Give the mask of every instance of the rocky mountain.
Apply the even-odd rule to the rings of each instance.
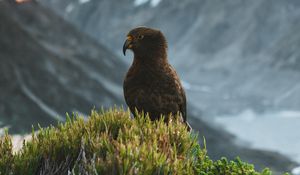
[[[89,113],[92,108],[109,107],[115,104],[123,104],[121,96],[122,92],[121,85],[123,77],[121,72],[125,70],[125,64],[106,48],[99,44],[89,37],[81,33],[72,26],[59,17],[50,12],[36,3],[28,3],[18,4],[13,1],[0,1],[0,58],[1,62],[0,67],[0,89],[1,93],[0,100],[0,125],[10,127],[10,133],[29,131],[32,125],[40,124],[43,126],[57,123],[57,120],[63,121],[66,112],[77,112],[85,114]]]
[[[188,90],[188,96],[193,105],[206,116],[215,116],[227,114],[235,114],[250,108],[257,112],[262,112],[270,110],[299,110],[300,100],[300,86],[299,81],[300,53],[298,48],[300,44],[300,37],[298,33],[300,25],[300,2],[296,0],[283,1],[279,0],[270,1],[258,0],[253,1],[233,0],[224,1],[210,0],[125,0],[121,1],[113,0],[109,1],[103,0],[68,0],[64,1],[54,0],[39,0],[45,5],[51,8],[63,17],[75,25],[82,31],[104,44],[111,50],[119,55],[121,46],[127,31],[136,26],[143,25],[159,28],[166,34],[170,46],[169,57],[183,79]]]

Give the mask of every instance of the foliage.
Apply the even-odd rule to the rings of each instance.
[[[185,125],[181,123],[179,119],[175,119],[166,124],[163,120],[151,122],[148,116],[141,115],[135,119],[130,119],[130,112],[119,109],[113,109],[105,112],[103,111],[98,112],[93,110],[87,121],[77,115],[67,116],[67,121],[64,123],[59,123],[56,127],[52,126],[45,128],[39,128],[38,132],[32,132],[32,140],[24,143],[22,149],[13,155],[12,144],[10,137],[7,133],[0,139],[0,174],[90,174],[179,174],[189,174],[212,175],[218,174],[231,175],[245,174],[246,175],[268,175],[272,173],[267,169],[262,172],[255,172],[253,165],[242,162],[238,157],[235,161],[229,161],[224,158],[217,161],[213,161],[206,155],[206,148],[201,148],[197,142],[197,135],[188,132]]]

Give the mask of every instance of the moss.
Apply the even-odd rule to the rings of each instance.
[[[235,161],[229,161],[224,158],[217,161],[213,161],[206,155],[206,148],[201,148],[197,142],[197,135],[187,132],[185,125],[176,119],[166,124],[162,120],[151,122],[147,116],[140,115],[140,117],[132,120],[128,111],[114,109],[104,112],[92,111],[90,116],[87,121],[77,115],[67,116],[67,121],[64,123],[59,123],[56,127],[40,128],[36,135],[34,131],[32,133],[32,140],[24,143],[22,149],[13,155],[12,150],[12,145],[10,137],[7,133],[0,140],[0,174],[65,174],[69,173],[78,174],[190,174],[213,175],[218,174],[235,175],[235,174],[268,175],[272,173],[267,169],[261,172],[256,172],[253,166],[244,162],[237,158]]]

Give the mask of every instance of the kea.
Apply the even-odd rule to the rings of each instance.
[[[128,33],[127,38],[123,46],[123,54],[126,55],[126,50],[129,49],[133,51],[134,55],[133,62],[126,75],[123,85],[124,95],[126,103],[133,114],[136,118],[136,112],[148,114],[151,120],[158,120],[162,115],[166,116],[165,121],[169,120],[168,116],[173,116],[179,113],[182,117],[182,121],[186,123],[188,130],[192,130],[187,121],[186,97],[185,92],[178,76],[175,70],[168,61],[167,54],[167,41],[163,34],[160,30],[144,27],[138,27],[133,29]]]

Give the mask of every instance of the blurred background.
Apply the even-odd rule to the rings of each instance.
[[[300,162],[300,0],[294,0],[163,0],[1,0],[0,1],[0,133],[2,136],[5,128],[9,128],[10,134],[21,134],[30,133],[32,125],[48,126],[64,120],[66,112],[75,112],[87,116],[91,109],[108,108],[114,105],[124,105],[122,85],[124,76],[132,61],[132,53],[124,57],[121,50],[127,33],[130,29],[141,25],[160,29],[166,36],[169,46],[169,60],[176,69],[182,80],[187,94],[189,121],[202,142],[202,135],[206,138],[208,153],[214,160],[224,156],[233,159],[237,156],[250,163],[254,163],[258,170],[268,166],[277,174],[288,171],[300,175],[300,169],[296,168]]]

